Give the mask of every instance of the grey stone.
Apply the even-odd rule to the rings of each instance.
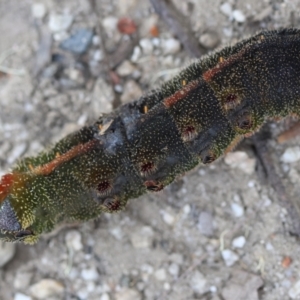
[[[79,29],[67,39],[61,42],[60,47],[65,50],[69,51],[75,54],[82,54],[86,52],[88,48],[92,41],[93,35],[94,35],[93,31],[89,29],[88,29],[83,28]]]
[[[257,290],[262,287],[263,283],[262,279],[258,276],[242,271],[235,271],[231,279],[223,289],[222,294],[224,300],[259,300]]]
[[[0,268],[4,266],[14,257],[16,250],[16,245],[12,243],[8,243],[0,241]]]
[[[149,248],[152,246],[154,235],[154,233],[152,228],[148,226],[145,226],[141,228],[136,229],[138,230],[133,231],[130,237],[131,242],[134,248]]]
[[[55,280],[51,279],[43,279],[33,285],[29,288],[30,294],[34,297],[38,299],[48,299],[51,297],[57,296],[61,295],[64,291],[64,286],[59,282]]]

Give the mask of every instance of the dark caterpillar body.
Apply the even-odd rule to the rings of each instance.
[[[300,31],[295,29],[286,29],[280,31],[262,32],[231,47],[226,48],[192,64],[170,81],[163,84],[159,90],[153,91],[134,102],[123,106],[111,113],[100,117],[94,124],[68,136],[55,145],[52,149],[33,158],[26,158],[14,168],[12,172],[2,177],[0,185],[0,221],[1,239],[34,243],[40,233],[53,229],[55,224],[65,219],[85,220],[97,217],[102,211],[111,212],[118,211],[126,205],[128,199],[136,197],[148,191],[159,191],[174,180],[178,175],[191,169],[199,163],[207,164],[212,162],[234,146],[238,141],[254,132],[269,118],[293,114],[300,115]]]

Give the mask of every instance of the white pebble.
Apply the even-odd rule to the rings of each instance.
[[[154,275],[157,280],[160,281],[165,281],[167,279],[167,275],[165,269],[161,268],[162,269],[157,269],[159,270],[155,271]]]
[[[153,44],[151,40],[146,38],[142,38],[144,39],[141,39],[139,43],[142,49],[143,53],[147,55],[152,54],[153,50]]]
[[[126,82],[124,86],[124,90],[122,95],[121,97],[121,101],[123,104],[131,102],[136,99],[137,99],[142,96],[142,90],[138,84],[134,80],[130,80]]]
[[[120,76],[126,76],[130,75],[136,71],[136,68],[130,61],[126,60],[124,60],[116,70],[117,74]]]
[[[20,158],[20,157],[25,151],[27,147],[26,143],[25,142],[21,142],[17,144],[9,154],[8,158],[7,159],[8,164],[12,165],[11,164],[16,160]]]
[[[233,239],[232,243],[232,247],[237,248],[243,248],[246,242],[246,240],[244,236],[238,236],[240,237],[235,237],[237,238]]]
[[[170,226],[174,224],[175,220],[175,217],[168,212],[167,211],[163,211],[161,212],[163,220],[166,224],[170,225]]]
[[[162,45],[163,51],[165,55],[170,54],[174,54],[180,51],[181,46],[179,41],[173,38],[169,38],[169,39],[162,40]]]
[[[81,273],[81,278],[87,281],[94,281],[98,279],[99,275],[96,269],[96,268],[91,267],[93,268],[91,268],[82,270]]]
[[[193,291],[200,295],[206,293],[209,289],[207,285],[207,280],[204,276],[203,274],[198,271],[195,271],[190,281],[190,285]]]
[[[43,279],[31,286],[29,290],[31,295],[36,298],[39,299],[47,299],[54,296],[62,294],[64,291],[64,286],[59,282],[55,280],[51,279]]]
[[[268,243],[267,242],[265,246],[267,251],[273,251],[274,249],[273,245],[269,242]]]
[[[44,4],[42,3],[34,3],[32,6],[31,11],[32,9],[32,14],[34,18],[41,19],[46,15],[46,8]]]
[[[232,7],[230,3],[226,2],[224,3],[220,6],[220,8],[221,12],[225,15],[229,17],[233,16],[232,15]]]
[[[226,249],[221,252],[222,256],[223,259],[226,265],[227,266],[229,267],[234,265],[239,259],[238,255],[232,251],[228,249]]]
[[[297,281],[289,291],[288,294],[290,298],[295,299],[299,299],[300,297],[300,280],[298,281]]]
[[[242,217],[244,214],[244,208],[240,205],[236,203],[231,203],[231,209],[233,213],[234,216],[237,217]]]
[[[118,21],[119,20],[115,17],[107,17],[102,20],[102,24],[104,28],[107,32],[111,33],[116,30]]]
[[[140,300],[142,299],[140,293],[134,289],[124,288],[125,289],[121,289],[115,296],[115,300]]]
[[[141,55],[141,48],[139,46],[135,46],[133,50],[133,53],[131,57],[131,61],[133,62],[137,62]]]
[[[8,243],[0,241],[0,268],[7,264],[14,256],[16,251],[16,244],[10,243]]]
[[[191,206],[189,204],[185,204],[183,208],[183,212],[186,216],[187,215],[191,212]]]
[[[94,35],[92,39],[92,44],[96,46],[100,45],[101,40],[99,36],[98,35]]]
[[[100,300],[110,300],[110,298],[108,294],[106,293],[105,293],[101,295]]]
[[[66,244],[68,248],[73,250],[74,251],[79,251],[83,249],[83,247],[81,239],[82,239],[81,235],[78,231],[74,230],[69,230],[71,231],[68,231],[65,237]]]
[[[14,300],[32,300],[32,298],[24,294],[20,293],[16,293],[14,297]]]
[[[246,18],[242,11],[238,10],[234,10],[232,15],[233,15],[234,20],[240,23],[241,23],[245,22]]]
[[[48,26],[51,31],[55,33],[58,32],[67,30],[71,25],[73,21],[73,16],[68,14],[50,14],[49,19]]]
[[[123,232],[120,227],[114,227],[116,228],[112,228],[110,231],[110,232],[115,239],[118,240],[122,240],[123,236]]]
[[[231,167],[232,168],[237,168],[245,173],[250,175],[251,174],[254,172],[255,168],[256,161],[252,158],[249,158],[247,154],[245,152],[241,151],[234,151],[236,152],[231,152],[226,155],[224,159],[225,163]]]
[[[292,163],[297,161],[300,160],[300,147],[298,146],[294,146],[296,147],[291,147],[287,148],[281,157],[281,161],[285,163]]]
[[[134,248],[149,248],[152,246],[154,235],[153,229],[149,226],[145,226],[140,229],[133,231],[130,237],[131,242]]]
[[[178,277],[180,269],[178,264],[175,263],[171,263],[168,269],[168,272],[173,276],[176,278]]]
[[[95,51],[93,57],[94,60],[98,62],[102,61],[104,57],[103,52],[99,49]]]

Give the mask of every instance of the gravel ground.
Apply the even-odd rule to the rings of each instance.
[[[92,299],[111,300],[151,299],[271,300],[300,299],[300,276],[299,241],[289,233],[289,215],[278,203],[276,194],[259,170],[259,165],[252,150],[245,142],[237,150],[208,167],[199,167],[157,194],[144,196],[131,201],[125,211],[115,215],[103,214],[97,220],[82,224],[61,225],[55,232],[44,236],[34,247],[20,244],[0,244],[0,300],[59,299]],[[190,61],[182,46],[153,11],[150,3],[145,0],[97,0],[98,18],[92,12],[88,0],[64,1],[47,0],[39,2],[28,0],[0,0],[0,170],[2,175],[22,156],[36,153],[67,134],[94,120],[100,113],[109,111],[118,104],[134,100],[147,90],[172,76]],[[300,21],[297,11],[300,7],[300,0],[240,1],[175,0],[175,4],[185,16],[195,35],[208,50],[232,43],[261,29],[272,29],[291,26],[300,27]],[[274,138],[271,144],[273,158],[292,199],[298,200],[300,192],[299,188],[300,168],[297,162],[300,158],[299,137],[280,146]],[[107,72],[109,54],[115,52],[128,42],[136,44],[112,72]],[[137,27],[136,38],[131,39],[118,30],[117,23],[125,17],[133,19]],[[271,124],[275,137],[285,124]],[[103,29],[103,38],[96,34],[100,24]],[[126,30],[135,30],[134,25],[129,25]],[[120,55],[109,61],[114,64]]]

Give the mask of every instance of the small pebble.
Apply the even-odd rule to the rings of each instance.
[[[51,279],[43,279],[33,285],[29,288],[30,294],[34,297],[38,299],[48,299],[55,296],[61,295],[64,291],[64,286],[59,282],[55,280]]]
[[[155,271],[154,275],[157,280],[160,281],[165,281],[167,278],[167,273],[166,273],[165,269],[161,268],[162,269],[157,269],[159,270]]]
[[[8,243],[0,241],[0,268],[1,268],[7,264],[14,256],[16,251],[16,244],[12,243]]]
[[[98,62],[102,61],[104,57],[103,52],[99,49],[95,51],[93,57],[94,60]]]
[[[117,74],[120,76],[126,76],[130,75],[137,70],[136,68],[130,61],[126,60],[120,64],[116,70]]]
[[[234,10],[232,14],[235,21],[237,21],[239,23],[244,23],[246,19],[246,18],[242,11],[238,10]]]
[[[208,237],[212,236],[214,232],[213,217],[211,213],[207,211],[202,211],[199,216],[199,220],[197,226],[201,233],[206,236]]]
[[[16,293],[14,297],[14,300],[32,300],[32,299],[31,297],[21,293]]]
[[[34,3],[32,6],[31,10],[32,12],[33,17],[38,19],[42,19],[46,14],[46,8],[44,4],[42,3]]]
[[[51,31],[55,33],[58,32],[67,30],[71,25],[73,21],[73,16],[72,16],[68,14],[56,14],[52,13],[51,15],[50,13],[49,19],[48,26]]]
[[[226,2],[224,3],[220,6],[220,8],[221,12],[225,15],[229,17],[233,16],[232,15],[232,7],[230,3]]]
[[[244,209],[240,204],[236,203],[231,203],[231,209],[233,213],[234,216],[238,218],[243,216],[244,214]]]
[[[75,251],[79,251],[83,249],[82,239],[81,235],[78,231],[74,230],[70,230],[72,231],[68,231],[65,237],[66,244],[68,248],[73,250]]]
[[[110,300],[110,298],[108,294],[106,293],[105,293],[101,295],[100,300]]]
[[[180,51],[181,46],[179,41],[173,38],[169,38],[169,39],[162,40],[162,48],[165,55],[170,54],[174,54]]]
[[[281,157],[281,161],[285,163],[292,163],[300,160],[300,147],[298,146],[294,146],[296,147],[291,147],[287,148]]]
[[[232,243],[232,247],[237,248],[243,248],[246,242],[246,240],[244,236],[238,236],[240,237],[235,237],[237,238],[233,239]]]
[[[105,30],[108,34],[112,34],[113,32],[117,30],[118,19],[115,17],[107,17],[102,20],[102,24]]]
[[[231,167],[232,168],[237,168],[245,173],[250,175],[254,173],[255,169],[256,162],[254,158],[249,158],[247,154],[245,152],[241,151],[234,151],[236,152],[231,152],[226,155],[224,159],[225,163]]]
[[[119,227],[114,227],[116,228],[112,228],[110,231],[111,235],[117,240],[122,240],[123,236],[123,232],[121,228]]]
[[[86,281],[94,281],[98,279],[99,277],[99,275],[96,269],[97,268],[92,267],[91,268],[82,270],[81,273],[81,278],[85,280]]]
[[[133,246],[133,247],[138,249],[141,248],[148,248],[152,247],[154,237],[154,233],[153,229],[149,226],[144,226],[141,228],[136,229],[138,230],[133,231],[131,235],[130,234],[130,239]]]
[[[133,53],[131,57],[131,61],[133,62],[137,62],[141,55],[141,48],[139,46],[135,46],[133,52]]]
[[[163,211],[161,212],[163,220],[166,224],[170,225],[170,226],[174,224],[175,220],[175,217],[173,215],[166,211]]]
[[[18,142],[15,147],[9,152],[9,156],[7,158],[7,163],[10,165],[14,162],[21,157],[21,155],[25,153],[27,146],[25,142]]]
[[[227,266],[229,267],[234,265],[239,259],[239,256],[235,253],[229,249],[225,249],[221,252],[222,256],[222,257],[226,265]]]
[[[218,34],[215,32],[208,32],[201,35],[199,40],[200,42],[205,48],[210,49],[214,49],[219,44],[220,40]]]
[[[125,83],[123,93],[121,96],[121,100],[122,104],[128,103],[133,101],[134,100],[139,99],[142,95],[143,94],[142,90],[138,84],[133,80],[129,80]]]
[[[179,265],[175,263],[171,263],[168,269],[168,272],[173,276],[176,278],[178,277],[180,269]]]
[[[102,113],[108,113],[112,110],[112,106],[114,98],[114,92],[111,86],[106,83],[102,78],[98,78],[98,79],[95,84],[93,92],[92,108],[95,113],[95,116],[99,114],[99,112]]]
[[[192,289],[195,293],[200,294],[200,295],[206,293],[209,289],[207,280],[204,276],[203,274],[198,271],[196,271],[192,276],[192,277],[190,280],[190,285]]]
[[[115,300],[141,300],[142,298],[139,292],[133,289],[128,288],[124,288],[115,294]]]
[[[142,38],[144,39],[141,39],[139,43],[141,47],[143,52],[145,55],[149,55],[152,54],[153,50],[153,44],[151,40],[146,38]]]
[[[88,48],[92,41],[93,35],[93,31],[89,29],[88,29],[83,28],[79,29],[73,34],[65,40],[60,43],[60,47],[65,50],[71,52],[75,54],[82,54],[86,52]]]
[[[32,279],[33,275],[35,275],[31,272],[17,272],[14,278],[14,284],[13,284],[15,289],[19,290],[24,289],[24,290],[28,288]]]
[[[101,40],[99,36],[98,35],[94,35],[92,39],[92,43],[95,47],[96,46],[100,45]]]

